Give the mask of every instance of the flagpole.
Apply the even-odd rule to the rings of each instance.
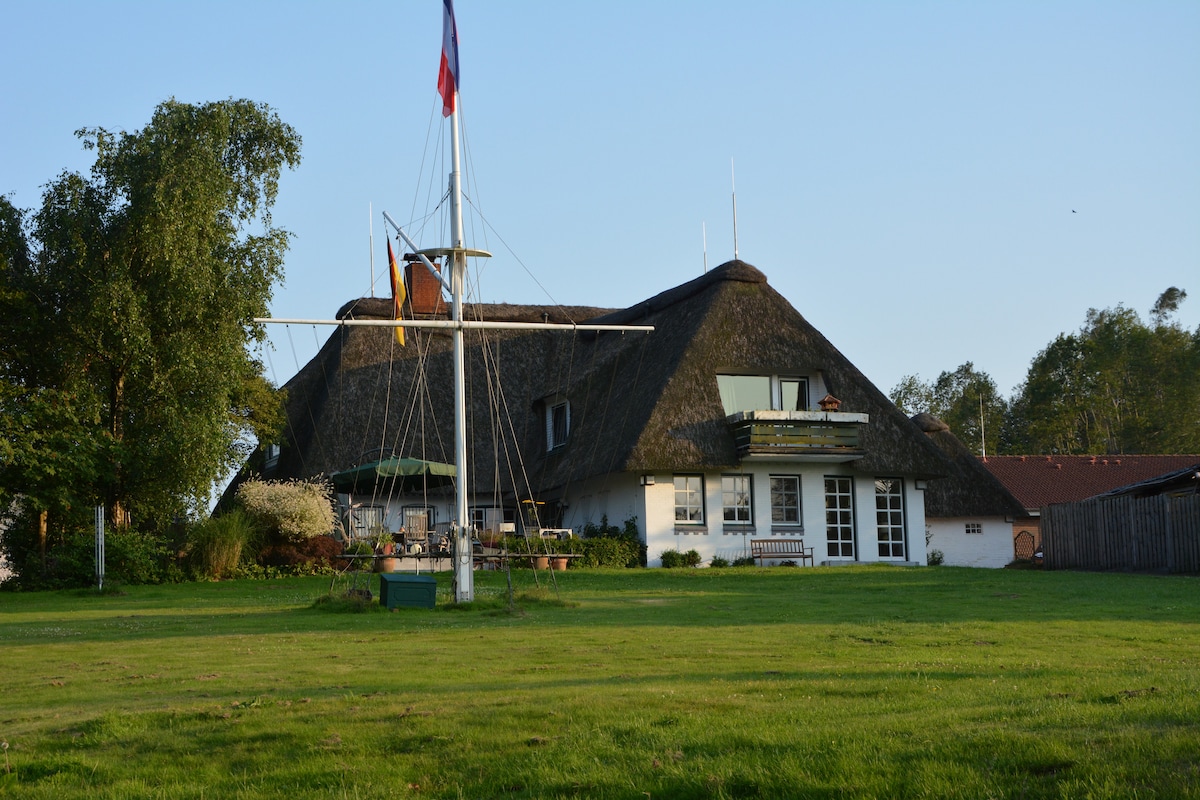
[[[451,187],[451,235],[452,241],[451,268],[452,320],[455,324],[452,330],[454,369],[455,464],[457,481],[456,502],[456,524],[454,585],[456,602],[470,602],[474,599],[473,556],[467,505],[467,476],[464,340],[462,311],[466,264],[466,253],[462,215],[458,102],[456,93],[454,109],[451,115],[452,158]]]

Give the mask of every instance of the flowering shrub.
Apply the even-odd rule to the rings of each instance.
[[[334,528],[335,518],[330,488],[326,483],[302,481],[280,481],[248,480],[237,489],[237,500],[242,507],[265,531],[269,540],[296,543],[329,533]]]

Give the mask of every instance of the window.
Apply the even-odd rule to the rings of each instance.
[[[570,432],[570,410],[568,401],[563,400],[547,404],[546,415],[547,450],[550,451],[565,445]]]
[[[808,378],[795,376],[738,375],[718,374],[717,381],[722,404],[726,415],[752,410],[809,410]]]
[[[371,535],[372,529],[384,526],[384,510],[383,506],[365,505],[360,505],[350,509],[348,513],[349,525],[349,535],[354,539],[361,539]]]
[[[905,559],[905,535],[903,493],[903,482],[897,478],[880,478],[875,481],[878,553],[881,559]]]
[[[969,535],[982,535],[983,531],[981,523],[975,522],[965,523],[965,533]]]
[[[771,511],[771,525],[788,526],[799,526],[801,521],[800,480],[799,476],[770,476]]]
[[[827,555],[832,558],[847,559],[855,559],[853,492],[853,479],[849,477],[826,476],[825,481],[825,495],[827,542]]]
[[[726,415],[734,414],[739,411],[765,409],[771,409],[770,378],[767,376],[733,375],[717,375],[718,385],[722,402]]]
[[[722,475],[722,498],[724,518],[724,523],[738,525],[749,525],[753,524],[752,507],[752,480],[750,475]]]
[[[472,527],[477,533],[488,532],[494,533],[499,531],[504,518],[504,511],[502,507],[486,506],[475,506],[468,509]]]
[[[809,406],[808,391],[808,381],[804,378],[779,378],[780,390],[780,409],[788,411],[795,410],[808,410]]]
[[[675,510],[675,523],[696,524],[704,524],[704,495],[703,476],[697,475],[675,475],[674,480]]]

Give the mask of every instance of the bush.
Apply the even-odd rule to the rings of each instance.
[[[115,528],[105,532],[105,582],[118,582],[130,584],[156,584],[181,578],[172,554],[162,541],[151,535],[125,528]],[[85,536],[94,553],[95,534]]]
[[[701,560],[700,554],[694,549],[684,552],[673,550],[664,551],[660,556],[663,568],[692,567],[700,566]]]
[[[330,486],[326,483],[299,481],[280,482],[257,480],[248,480],[239,487],[236,493],[239,504],[264,531],[269,544],[298,543],[311,538],[328,534],[335,528],[335,519]]]
[[[715,568],[724,568],[730,566],[730,562],[726,559],[722,557],[713,557],[710,562],[710,567]]]
[[[19,512],[9,518],[9,525],[0,537],[0,544],[15,575],[4,585],[24,589],[52,589],[96,586],[95,535],[93,509],[86,509],[72,514],[51,515],[51,524],[47,533],[45,560],[41,557],[38,544],[38,514]],[[170,550],[159,536],[127,528],[108,527],[105,532],[105,584],[155,584],[181,577]]]
[[[927,555],[927,562],[929,566],[938,566],[944,564],[944,553],[939,549],[933,549]]]
[[[190,526],[187,533],[186,551],[188,564],[193,575],[199,578],[218,580],[233,576],[244,558],[251,549],[258,534],[254,521],[250,516],[240,509],[235,509],[227,513],[205,519]]]
[[[580,566],[595,567],[636,568],[645,565],[645,548],[641,543],[636,516],[628,518],[621,527],[609,524],[607,515],[603,515],[599,525],[589,522],[580,529],[582,540],[578,541],[578,550],[583,556]]]
[[[754,558],[750,556],[743,556],[733,560],[731,566],[736,567],[752,567],[756,566],[756,562]]]
[[[623,536],[616,536],[577,540],[578,550],[583,557],[578,560],[580,566],[590,567],[635,568],[641,565],[641,546],[640,541]]]
[[[296,543],[282,543],[270,544],[263,548],[258,555],[257,561],[260,566],[279,568],[283,573],[301,575],[324,574],[337,569],[341,563],[338,558],[344,551],[341,543],[329,536],[319,536]],[[365,545],[369,554],[371,545]]]

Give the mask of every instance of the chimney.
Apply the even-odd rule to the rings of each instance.
[[[445,304],[442,297],[442,287],[438,278],[434,277],[423,263],[416,261],[405,265],[405,278],[410,306],[414,317],[434,315],[445,310]],[[434,261],[434,265],[440,271],[440,265]],[[406,261],[414,257],[405,255]]]

